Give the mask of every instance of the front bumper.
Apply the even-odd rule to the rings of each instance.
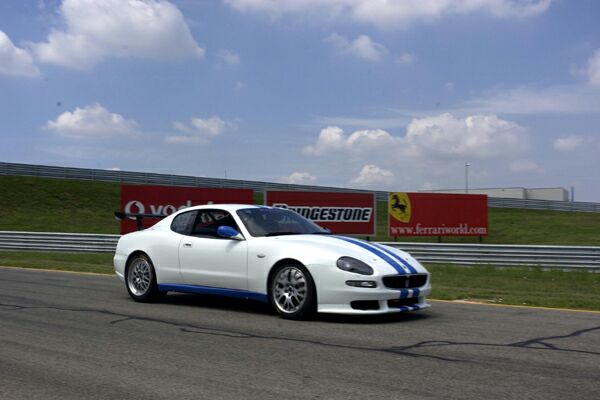
[[[127,256],[125,255],[120,254],[116,253],[113,259],[113,262],[115,270],[115,274],[123,281],[124,281],[124,273],[127,260]]]
[[[377,314],[396,313],[420,310],[431,307],[426,301],[431,292],[430,277],[420,288],[396,289],[386,287],[383,283],[383,276],[366,276],[340,272],[330,273],[319,273],[318,268],[309,268],[317,286],[318,312],[326,313],[368,315]],[[377,282],[377,288],[367,288],[347,286],[346,280],[369,280]]]
[[[414,311],[429,308],[430,304],[426,302],[427,296],[431,291],[430,287],[421,291],[421,294],[417,297],[413,297],[401,298],[400,290],[390,294],[386,293],[378,293],[372,292],[367,294],[359,293],[352,293],[339,300],[334,303],[324,303],[319,300],[318,307],[318,312],[323,313],[370,315]],[[369,304],[369,309],[356,308],[356,304]],[[398,301],[399,299],[412,300],[411,304],[402,301]],[[376,304],[376,309],[370,306],[370,304]],[[366,291],[370,289],[362,289]],[[377,289],[371,289],[372,291]]]

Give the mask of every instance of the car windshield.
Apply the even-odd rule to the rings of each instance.
[[[292,211],[278,208],[248,208],[239,210],[236,212],[252,236],[256,237],[286,235],[303,234],[327,234],[329,232],[311,221]]]

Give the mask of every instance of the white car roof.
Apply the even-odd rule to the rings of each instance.
[[[204,209],[221,209],[226,211],[231,214],[235,214],[235,211],[242,209],[253,208],[273,208],[266,206],[261,205],[239,204],[203,204],[205,205],[200,205],[184,208],[167,216],[152,226],[156,229],[164,229],[170,225],[173,218],[179,214],[185,212]]]
[[[272,208],[265,206],[260,205],[240,204],[207,204],[203,205],[200,205],[188,207],[180,211],[188,211],[202,209],[215,209],[213,208],[222,209],[231,212],[236,211],[240,209],[251,208]]]

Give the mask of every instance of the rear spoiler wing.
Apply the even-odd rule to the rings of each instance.
[[[153,218],[162,219],[166,217],[166,215],[160,214],[156,214],[134,213],[128,213],[117,211],[115,211],[114,214],[116,220],[121,221],[127,218],[131,218],[136,220],[136,227],[138,231],[143,229],[143,222],[144,218]]]

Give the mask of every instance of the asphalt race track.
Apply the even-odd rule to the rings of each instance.
[[[381,318],[357,318],[321,316],[312,322],[283,321],[265,306],[252,302],[191,295],[170,295],[160,304],[138,304],[129,299],[123,286],[115,277],[5,268],[0,268],[0,399],[371,399],[600,399],[600,313],[556,311],[435,302],[429,311]]]

